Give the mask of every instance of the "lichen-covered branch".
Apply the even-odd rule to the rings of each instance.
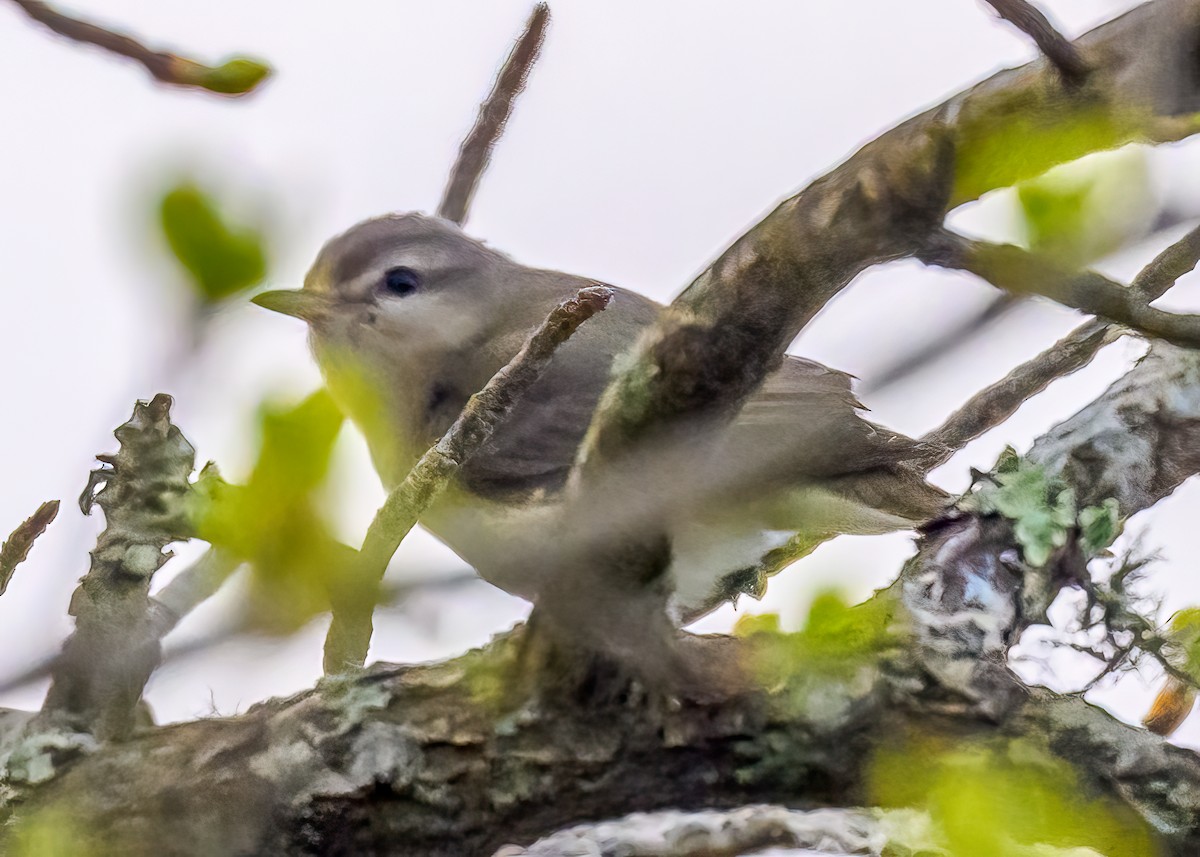
[[[20,525],[0,547],[0,595],[4,594],[18,566],[24,562],[37,539],[55,519],[59,510],[59,500],[45,502],[27,519]]]
[[[150,731],[128,743],[101,747],[29,796],[21,817],[68,805],[82,835],[114,850],[138,853],[161,841],[162,822],[169,817],[180,853],[392,853],[400,842],[408,855],[489,854],[507,843],[526,845],[585,818],[614,818],[636,811],[707,809],[761,803],[855,806],[868,801],[877,751],[918,735],[981,747],[1023,739],[1071,765],[1087,795],[1106,796],[1106,817],[1133,810],[1164,855],[1192,855],[1200,846],[1200,758],[1071,697],[1028,689],[1003,667],[1007,649],[1036,614],[1038,573],[1023,563],[1013,521],[1000,514],[965,513],[926,537],[896,586],[878,596],[873,615],[893,617],[894,641],[839,669],[822,668],[819,660],[785,658],[788,638],[766,633],[735,639],[682,638],[711,660],[740,664],[749,680],[736,692],[670,705],[635,685],[622,692],[528,698],[521,694],[523,662],[520,632],[449,663],[420,667],[375,666],[366,673],[329,680],[316,690],[256,707],[244,716]],[[1037,441],[1027,459],[1069,482],[1083,505],[1113,498],[1124,516],[1154,504],[1200,466],[1200,355],[1162,344],[1094,403]]]
[[[829,809],[800,811],[777,806],[756,805],[727,811],[672,812],[640,813],[604,823],[583,825],[550,836],[525,849],[517,846],[501,848],[493,857],[559,857],[568,854],[580,857],[597,857],[617,853],[629,857],[705,857],[750,855],[768,848],[818,848],[821,854],[884,857],[894,854],[938,853],[929,818],[919,813],[900,810],[891,812],[850,809]]]
[[[132,728],[144,684],[158,663],[159,647],[151,628],[149,587],[153,574],[169,559],[165,546],[191,536],[190,479],[194,464],[194,449],[170,420],[171,397],[159,393],[149,402],[137,402],[131,419],[114,432],[121,446],[115,455],[98,456],[105,466],[93,472],[80,502],[85,513],[98,506],[105,512],[106,526],[91,554],[91,566],[72,598],[70,610],[77,627],[52,668],[53,681],[39,720],[44,724],[63,727],[105,739],[125,737]]]
[[[476,122],[462,143],[437,211],[438,216],[460,224],[466,221],[475,191],[489,163],[492,151],[502,135],[519,96],[539,55],[551,14],[547,3],[538,3],[494,82],[492,90],[480,106]]]
[[[324,664],[327,675],[360,668],[365,662],[372,633],[372,615],[377,599],[377,589],[391,557],[422,514],[439,495],[461,466],[488,441],[523,393],[542,375],[559,347],[590,317],[605,308],[613,296],[610,288],[596,286],[580,290],[576,296],[560,303],[531,335],[517,355],[469,400],[463,411],[439,441],[425,453],[401,483],[389,495],[371,523],[356,562],[354,579],[349,581],[344,592],[334,599],[333,620],[326,639]]]

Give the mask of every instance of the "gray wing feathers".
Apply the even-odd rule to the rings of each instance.
[[[922,448],[918,442],[864,420],[851,388],[851,376],[806,359],[788,356],[746,405],[722,438],[721,454],[709,462],[715,479],[728,478],[731,468],[762,469],[767,481],[753,480],[757,491],[777,480],[782,484],[819,479],[838,483],[849,494],[911,520],[923,518],[942,495],[904,462],[918,458]],[[594,357],[624,353],[660,311],[659,305],[635,293],[618,289],[611,307],[587,323],[558,352],[542,378],[529,389],[488,444],[464,466],[459,477],[473,493],[494,498],[528,496],[540,490],[553,492],[564,485],[599,399],[610,378],[611,362]],[[899,484],[913,486],[908,497],[887,487],[899,475]]]

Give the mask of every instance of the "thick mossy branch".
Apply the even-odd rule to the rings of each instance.
[[[76,619],[76,628],[54,666],[52,683],[40,719],[44,723],[91,734],[101,739],[125,737],[131,731],[143,687],[159,660],[157,637],[152,633],[149,590],[152,575],[170,558],[163,548],[192,534],[191,477],[194,467],[194,449],[170,420],[171,397],[159,393],[149,402],[137,402],[132,418],[114,432],[121,446],[116,454],[99,456],[105,466],[93,472],[80,502],[85,513],[98,505],[105,514],[106,526],[91,554],[91,566],[72,598],[70,612]]]
[[[1166,855],[1193,855],[1200,846],[1200,759],[1083,702],[1024,687],[1003,666],[1008,648],[1035,615],[1039,581],[1021,562],[1011,518],[967,513],[927,536],[897,585],[862,607],[837,613],[793,636],[758,627],[741,640],[682,637],[694,661],[741,665],[740,690],[681,705],[627,686],[625,692],[521,696],[529,684],[520,634],[445,664],[407,668],[379,666],[354,678],[339,678],[290,700],[263,704],[240,718],[200,722],[149,732],[128,743],[103,747],[48,784],[21,810],[24,818],[63,805],[98,844],[123,853],[154,853],[169,819],[179,853],[393,853],[400,842],[408,855],[486,854],[506,843],[526,844],[577,821],[664,808],[688,810],[762,802],[857,805],[869,802],[878,752],[914,735],[960,745],[1029,739],[1076,770],[1081,789],[1107,805],[1106,818],[1134,811]],[[1113,499],[1124,516],[1154,504],[1200,466],[1200,354],[1161,345],[1102,397],[1036,443],[1027,459],[1071,484],[1082,506]],[[1040,596],[1070,581],[1049,579]]]

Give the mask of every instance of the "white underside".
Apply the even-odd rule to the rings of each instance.
[[[821,489],[799,488],[782,496],[734,508],[726,504],[674,526],[671,531],[673,558],[668,572],[675,586],[670,611],[675,615],[687,615],[707,606],[727,575],[755,567],[771,551],[785,545],[795,534],[831,532],[866,534],[890,532],[910,525],[902,518],[855,503],[843,497]],[[461,493],[437,504],[423,522],[492,583],[514,594],[528,597],[539,588],[535,573],[539,541],[548,538],[560,540],[566,536],[555,525],[555,509],[545,505],[517,507],[489,503],[472,497],[465,505]]]

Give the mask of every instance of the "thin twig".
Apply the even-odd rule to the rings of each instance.
[[[489,163],[492,150],[502,135],[513,110],[516,98],[524,88],[533,66],[538,58],[549,20],[549,7],[540,2],[534,9],[522,33],[507,58],[493,85],[491,92],[481,105],[474,125],[462,143],[437,211],[438,216],[459,224],[466,222],[471,202],[479,182]]]
[[[437,498],[460,467],[485,444],[509,413],[521,394],[542,375],[558,347],[568,339],[583,322],[606,307],[614,294],[607,287],[595,286],[580,290],[577,295],[559,304],[526,342],[519,353],[468,401],[461,414],[442,438],[422,456],[400,485],[393,490],[369,526],[352,577],[341,597],[334,599],[332,623],[326,639],[324,664],[327,675],[360,668],[365,662],[372,632],[372,617],[378,585],[394,552],[425,510]]]
[[[25,520],[0,547],[0,595],[4,594],[19,564],[26,559],[36,539],[41,536],[58,513],[60,504],[57,499],[42,504],[31,517]]]
[[[168,85],[201,89],[212,93],[229,96],[245,95],[257,88],[272,72],[268,66],[258,61],[242,57],[233,57],[215,68],[168,52],[155,51],[127,35],[61,13],[40,0],[13,0],[29,17],[58,34],[75,41],[96,46],[109,52],[138,62],[157,80]]]
[[[1047,59],[1057,70],[1067,84],[1077,86],[1083,83],[1090,72],[1090,68],[1074,44],[1056,30],[1044,14],[1028,0],[985,0],[1002,17],[1030,37]]]
[[[986,305],[960,323],[949,329],[939,331],[927,341],[922,342],[908,354],[902,356],[886,368],[858,385],[858,394],[865,397],[905,380],[924,369],[939,358],[953,351],[1002,319],[1021,302],[1021,298],[1006,293],[995,297]]]
[[[1126,326],[1139,333],[1187,348],[1200,348],[1200,315],[1170,313],[1153,308],[1139,292],[1091,270],[1081,270],[1063,266],[1051,257],[1010,245],[971,240],[941,229],[918,255],[927,264],[967,271],[1011,293],[1041,295],[1064,305]]]
[[[967,443],[1008,419],[1024,402],[1043,390],[1052,382],[1087,366],[1102,348],[1127,332],[1115,324],[1092,320],[1083,324],[1042,353],[1012,370],[1005,378],[976,394],[941,426],[924,437],[935,455],[925,463],[931,468],[944,462]],[[1200,257],[1200,225],[1163,251],[1141,270],[1127,289],[1132,301],[1145,305],[1160,297],[1182,276],[1195,268]]]
[[[215,548],[210,548],[192,565],[178,573],[151,601],[151,629],[155,640],[160,641],[178,625],[180,621],[198,606],[216,593],[242,563],[234,557]]]

